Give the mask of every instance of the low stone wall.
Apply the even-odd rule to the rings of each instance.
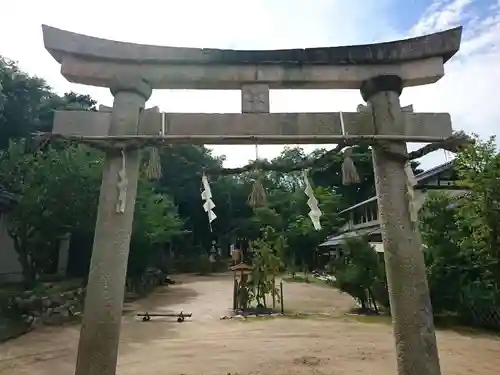
[[[79,287],[64,291],[58,290],[58,284],[47,283],[42,290],[23,291],[0,302],[0,342],[19,336],[41,325],[58,325],[75,320],[83,311],[85,288]],[[157,269],[149,269],[140,277],[127,279],[125,299],[131,301],[145,296],[153,291],[157,286],[169,283],[166,274]]]
[[[51,290],[50,287],[41,291],[25,291],[9,297],[4,297],[0,302],[0,342],[14,338],[28,332],[41,325],[56,325],[71,321],[82,313],[85,288],[76,288],[72,290],[63,291]]]
[[[154,268],[149,268],[141,277],[131,278],[127,278],[126,283],[126,289],[125,300],[129,301],[143,297],[147,295],[153,291],[157,287],[161,285],[168,284],[166,278],[167,278],[167,274],[158,269]]]
[[[20,296],[14,297],[12,303],[12,308],[19,313],[24,321],[31,326],[36,326],[42,324],[46,324],[50,325],[59,324],[69,321],[76,316],[80,315],[83,309],[83,304],[85,288],[76,288],[78,289],[61,292],[56,294],[49,293],[40,295],[30,291],[26,291]]]

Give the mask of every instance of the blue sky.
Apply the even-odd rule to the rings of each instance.
[[[403,105],[413,104],[416,111],[451,112],[455,129],[473,132],[485,137],[498,133],[500,128],[500,103],[497,95],[500,85],[500,0],[257,0],[249,1],[227,0],[202,0],[125,2],[116,0],[87,0],[84,4],[72,5],[66,1],[15,0],[2,5],[3,18],[0,24],[0,54],[18,61],[23,69],[46,79],[60,93],[71,90],[90,94],[102,104],[111,105],[112,97],[108,90],[68,83],[60,74],[58,65],[43,48],[41,23],[83,34],[131,42],[163,45],[247,49],[287,48],[344,45],[386,41],[435,32],[459,25],[464,25],[464,37],[460,53],[446,65],[446,76],[436,84],[404,90],[401,100]],[[271,92],[271,110],[278,112],[302,112],[354,111],[362,101],[358,91],[285,91]],[[150,106],[158,105],[164,112],[240,112],[240,99],[237,91],[160,91],[156,90],[148,102]],[[250,146],[215,146],[214,153],[227,155],[227,166],[242,165],[254,157],[254,148]],[[423,166],[428,167],[445,160],[444,152],[438,152],[423,159]],[[261,146],[259,153],[261,157],[275,157],[282,148],[277,146]],[[307,146],[309,152],[315,146]]]

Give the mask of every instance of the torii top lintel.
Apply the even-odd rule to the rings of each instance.
[[[400,75],[407,87],[435,82],[444,75],[443,64],[459,50],[462,31],[462,27],[420,37],[384,43],[350,46],[258,51],[172,47],[165,47],[113,41],[74,33],[43,25],[44,45],[49,52],[61,65],[61,72],[69,81],[96,86],[109,87],[112,78],[119,74],[138,75],[150,83],[152,88],[161,89],[173,88],[186,89],[239,89],[243,84],[264,83],[272,89],[288,88],[307,89],[358,89],[363,81],[376,75],[391,74]]]

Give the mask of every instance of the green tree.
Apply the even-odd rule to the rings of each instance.
[[[500,155],[497,151],[494,138],[482,141],[476,137],[475,142],[461,150],[457,155],[455,165],[462,186],[467,193],[453,197],[442,194],[433,194],[429,196],[421,212],[421,230],[423,239],[426,245],[426,262],[430,288],[434,309],[436,313],[447,312],[458,313],[461,317],[468,319],[491,315],[495,309],[500,308],[500,285],[499,228],[500,190],[498,183],[500,176]],[[484,324],[484,322],[468,321],[477,324]]]
[[[434,313],[445,311],[458,311],[463,282],[472,276],[469,272],[474,272],[471,261],[462,254],[457,240],[462,236],[458,224],[459,216],[457,211],[451,208],[455,202],[448,194],[439,192],[429,194],[419,215],[422,238],[425,245],[425,257],[429,287]]]
[[[468,234],[460,240],[461,250],[473,250],[481,253],[481,257],[485,260],[485,268],[498,285],[500,282],[500,183],[500,158],[495,141],[495,136],[485,141],[481,141],[476,137],[475,144],[469,145],[457,155],[457,168],[461,184],[469,193],[461,202],[457,208],[463,220],[459,221],[461,231]]]
[[[0,153],[0,179],[8,190],[18,195],[19,201],[9,216],[8,231],[14,242],[24,273],[25,281],[29,284],[33,283],[37,273],[43,273],[48,266],[49,255],[57,246],[59,239],[76,228],[93,226],[95,218],[102,159],[100,154],[85,147],[70,147],[60,150],[49,148],[43,152],[25,153],[24,142],[11,142],[8,149]]]
[[[24,138],[37,131],[51,131],[53,121],[54,111],[74,109],[83,110],[96,110],[96,102],[87,95],[81,95],[71,92],[61,97],[53,92],[43,79],[30,76],[20,70],[16,63],[0,56],[0,149],[7,149],[9,140]]]
[[[336,278],[336,285],[342,291],[349,294],[356,299],[363,309],[368,309],[371,303],[377,312],[376,297],[374,291],[375,286],[386,278],[383,269],[383,263],[379,261],[377,254],[366,238],[353,238],[345,241],[341,248],[342,252],[342,256],[333,262],[330,266],[332,272]]]
[[[335,193],[342,197],[342,208],[346,208],[376,195],[372,156],[371,149],[366,145],[361,144],[352,147],[352,158],[360,179],[360,184],[343,185],[342,180],[342,166],[344,159],[343,153],[331,154],[324,158],[324,166],[314,169],[310,175],[316,186],[321,186],[327,188],[332,188]],[[310,155],[311,158],[317,158],[323,156],[328,150],[317,150]],[[417,161],[410,163],[415,174],[422,172]]]
[[[267,308],[266,296],[271,295],[275,296],[279,295],[275,285],[275,279],[282,269],[282,263],[280,257],[287,245],[285,237],[279,234],[271,227],[265,227],[262,231],[262,237],[256,240],[251,242],[252,252],[252,270],[251,279],[249,285],[249,292],[250,301],[255,301],[258,307]]]
[[[177,208],[174,204],[171,198],[167,195],[156,191],[153,184],[144,177],[146,176],[141,176],[139,183],[134,218],[128,267],[128,272],[129,276],[140,276],[150,266],[155,265],[163,268],[164,265],[159,260],[165,258],[161,256],[168,244],[177,236],[182,234],[183,221],[178,216]]]
[[[221,165],[222,160],[212,156],[210,150],[203,146],[191,145],[173,145],[172,147],[164,149],[160,152],[163,175],[161,179],[155,183],[155,187],[159,192],[167,194],[173,198],[174,203],[178,208],[178,212],[184,223],[184,229],[191,233],[190,237],[185,237],[179,247],[183,248],[183,253],[197,258],[200,254],[199,249],[209,249],[212,241],[217,233],[226,231],[228,218],[218,214],[226,201],[220,198],[220,193],[211,178],[212,191],[217,208],[218,219],[213,222],[213,232],[210,231],[207,215],[202,208],[201,191],[201,177],[204,169]],[[218,225],[223,226],[220,231]]]
[[[324,187],[314,188],[314,194],[319,203],[319,208],[323,211],[320,220],[322,226],[322,230],[316,230],[308,214],[310,209],[307,205],[307,197],[302,190],[298,190],[293,194],[295,203],[294,207],[295,213],[290,212],[286,232],[289,243],[288,251],[284,260],[288,266],[294,269],[305,264],[308,270],[316,266],[315,259],[317,248],[327,237],[339,229],[344,221],[337,213],[340,206],[340,197]]]

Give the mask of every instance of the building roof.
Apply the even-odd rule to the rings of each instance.
[[[453,168],[454,164],[453,160],[440,165],[439,165],[428,170],[418,174],[415,176],[417,183],[417,188],[425,183],[427,180]],[[351,211],[368,203],[372,202],[377,201],[377,195],[364,201],[358,203],[340,212],[340,214]]]
[[[324,242],[319,245],[321,247],[337,246],[343,243],[347,239],[360,237],[366,235],[381,234],[380,223],[375,223],[367,227],[346,231],[335,236],[331,236]],[[415,176],[417,183],[417,187],[423,185],[427,180],[453,168],[454,164],[453,160],[434,167]],[[340,212],[340,214],[351,211],[368,203],[377,201],[377,195],[371,198],[356,204]],[[450,204],[449,208],[454,208],[454,204]],[[463,197],[463,193],[458,196]]]
[[[19,201],[19,197],[16,195],[10,192],[1,184],[0,185],[0,211],[7,211],[13,208],[18,201]]]
[[[328,238],[329,239],[318,246],[322,247],[337,246],[341,244],[346,240],[352,238],[357,238],[366,235],[381,234],[381,230],[380,225],[375,225],[363,228],[353,231],[345,232],[335,236]]]

